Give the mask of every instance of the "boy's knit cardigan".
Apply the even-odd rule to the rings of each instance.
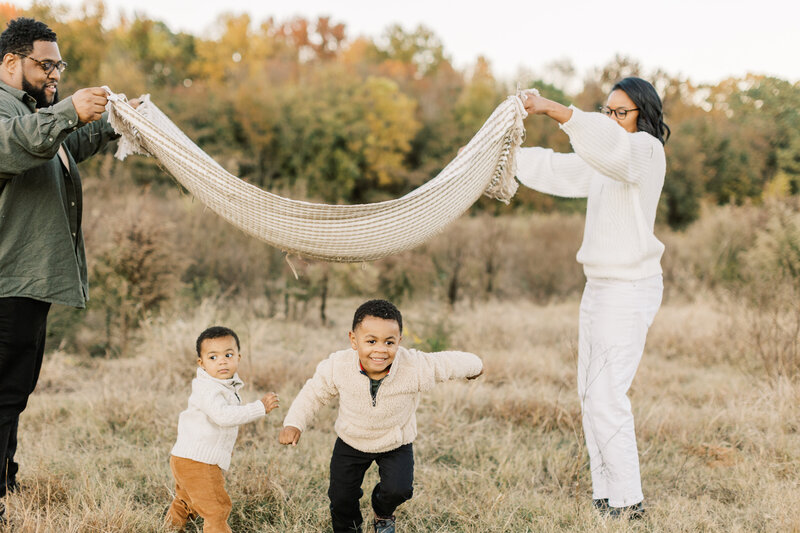
[[[352,348],[336,352],[318,364],[314,377],[308,380],[292,404],[284,421],[284,426],[293,426],[304,432],[321,407],[339,395],[339,412],[334,428],[339,437],[350,446],[366,453],[386,452],[413,441],[417,434],[415,413],[420,399],[420,393],[432,389],[436,382],[476,376],[481,372],[483,366],[479,357],[471,353],[451,351],[429,353],[399,347],[389,372],[380,385],[374,403],[370,391],[370,379],[360,372],[358,353]]]
[[[599,113],[588,113],[572,107],[573,115],[561,127],[569,136],[574,153],[565,154],[538,147],[520,149],[517,158],[517,176],[521,183],[536,190],[556,196],[588,198],[583,242],[576,256],[587,277],[636,280],[662,274],[660,262],[665,246],[654,236],[654,223],[666,172],[665,152],[662,143],[652,135],[642,131],[629,133],[613,120]]]
[[[238,392],[244,385],[237,374],[228,379],[218,379],[211,377],[203,368],[197,368],[197,376],[192,382],[192,392],[188,401],[188,408],[179,415],[177,440],[171,452],[172,455],[208,464],[217,464],[224,470],[229,470],[232,452],[238,433],[238,426],[262,418],[266,413],[264,405],[260,400],[242,405]]]

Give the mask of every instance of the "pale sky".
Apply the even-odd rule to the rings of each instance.
[[[131,16],[136,12],[164,22],[174,31],[186,31],[203,36],[211,35],[218,17],[222,12],[249,13],[255,24],[271,16],[280,22],[299,15],[312,20],[319,16],[330,16],[333,22],[345,23],[349,39],[362,35],[378,38],[390,24],[399,23],[409,32],[421,24],[431,29],[443,43],[446,53],[460,69],[469,67],[480,54],[490,60],[494,74],[513,82],[522,68],[538,73],[544,72],[546,64],[563,59],[571,59],[581,78],[590,68],[603,66],[619,53],[640,61],[646,73],[660,67],[671,74],[687,76],[694,82],[717,82],[728,77],[752,73],[773,75],[794,82],[800,81],[800,3],[796,0],[679,0],[656,2],[645,0],[590,1],[582,0],[520,1],[516,0],[459,2],[432,0],[402,0],[389,2],[377,0],[230,0],[223,2],[188,0],[105,0],[110,23],[115,23],[121,13]],[[55,4],[80,6],[82,0],[61,0]],[[31,1],[12,2],[27,8]]]

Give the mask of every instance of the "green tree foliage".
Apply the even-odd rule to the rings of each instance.
[[[499,86],[491,72],[490,64],[485,58],[479,57],[474,68],[472,75],[463,88],[456,102],[455,113],[458,128],[464,132],[477,132],[494,109],[502,100],[506,96]]]
[[[285,119],[276,125],[276,146],[272,156],[284,163],[278,173],[290,180],[305,178],[310,195],[328,202],[359,202],[376,199],[381,191],[394,191],[402,186],[403,161],[418,126],[414,118],[415,102],[400,92],[396,83],[385,78],[372,77],[365,80],[355,80],[338,65],[317,71],[310,79],[314,81],[284,92],[280,101]],[[315,90],[321,86],[327,87],[325,91]]]
[[[698,218],[706,168],[706,155],[704,150],[698,150],[697,144],[698,134],[697,130],[703,126],[696,121],[686,121],[675,126],[673,134],[666,147],[668,166],[668,172],[664,185],[661,201],[661,215],[672,228],[684,228]]]
[[[800,192],[800,86],[791,84],[786,81],[771,77],[759,76],[749,76],[738,84],[739,90],[731,97],[731,109],[735,115],[740,115],[736,122],[740,124],[757,124],[763,133],[763,143],[767,156],[764,167],[765,179],[773,179],[777,173],[782,173],[788,178],[793,195]]]
[[[175,34],[162,22],[137,17],[130,22],[123,20],[113,31],[113,43],[115,47],[109,51],[105,63],[109,65],[107,76],[134,72],[142,85],[141,92],[152,92],[162,88],[182,85],[190,77],[189,67],[195,56],[195,38],[191,35],[183,33]],[[134,83],[134,79],[127,82]]]
[[[445,63],[449,64],[444,53],[444,48],[438,37],[427,27],[420,25],[413,32],[408,32],[398,25],[392,25],[386,31],[378,46],[379,58],[385,61],[395,62],[407,69],[416,78],[422,78],[433,74]]]

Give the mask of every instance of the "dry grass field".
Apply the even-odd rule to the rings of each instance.
[[[424,396],[418,414],[419,436],[415,443],[416,473],[414,498],[398,510],[398,527],[402,532],[571,532],[575,531],[752,532],[800,532],[800,387],[789,379],[769,378],[748,361],[746,313],[710,293],[668,297],[650,332],[647,349],[631,392],[636,419],[648,516],[643,522],[630,523],[603,519],[592,510],[590,482],[574,384],[578,298],[547,304],[513,301],[460,304],[454,309],[420,301],[400,306],[407,322],[405,346],[444,346],[476,352],[485,360],[486,374],[474,382],[447,382]],[[315,532],[328,530],[327,467],[335,436],[332,429],[336,406],[325,409],[295,449],[278,446],[277,435],[290,402],[319,360],[345,344],[352,313],[360,299],[337,299],[330,302],[328,323],[262,317],[260,301],[206,301],[195,309],[169,309],[143,323],[125,355],[111,360],[56,350],[47,354],[39,385],[21,419],[20,454],[22,490],[6,498],[9,532],[157,532],[172,489],[167,457],[176,434],[177,414],[184,408],[194,370],[193,341],[198,332],[214,322],[229,325],[241,334],[245,356],[239,371],[246,383],[246,401],[272,389],[281,394],[282,406],[262,421],[242,427],[227,480],[234,507],[230,523],[236,532]],[[363,487],[367,494],[377,479],[373,466]],[[369,516],[367,496],[362,501],[365,516]],[[187,531],[200,531],[199,522]]]

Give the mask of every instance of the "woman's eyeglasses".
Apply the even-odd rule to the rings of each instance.
[[[16,55],[29,59],[35,62],[44,70],[45,74],[49,75],[55,70],[62,74],[67,67],[67,62],[60,60],[56,62],[49,60],[41,61],[21,53],[16,53]]]
[[[628,113],[634,111],[638,111],[638,108],[630,109],[619,108],[615,109],[610,108],[607,106],[601,106],[599,109],[600,112],[610,117],[610,116],[614,115],[617,119],[621,120],[625,119]]]

